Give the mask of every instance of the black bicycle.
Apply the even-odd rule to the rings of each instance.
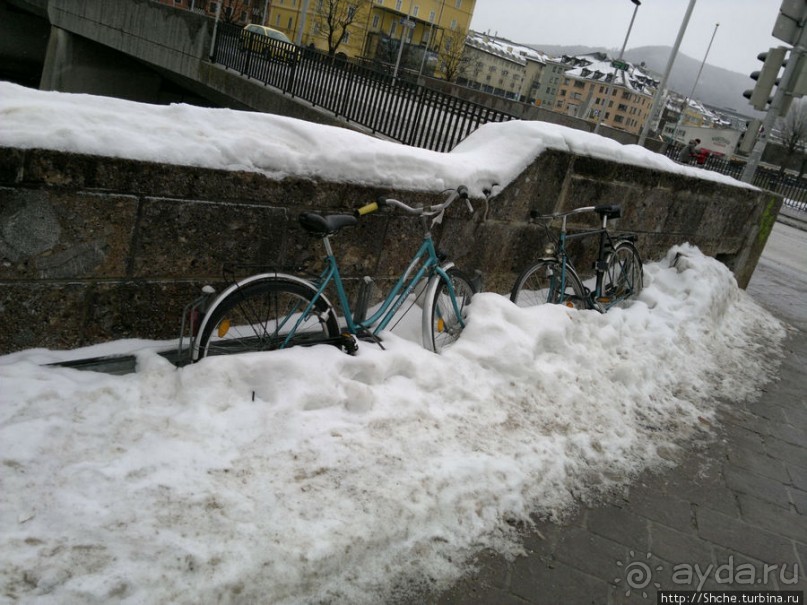
[[[579,309],[594,309],[602,313],[615,306],[637,296],[643,287],[643,269],[641,257],[635,246],[636,236],[632,234],[621,234],[613,238],[607,229],[607,220],[621,217],[621,207],[615,205],[582,207],[568,212],[548,215],[541,215],[534,211],[530,214],[532,219],[543,220],[549,242],[546,246],[542,257],[519,275],[511,292],[511,300],[518,305],[524,307],[542,304],[560,304]],[[598,242],[598,253],[594,266],[595,277],[593,290],[585,286],[567,253],[567,244],[570,240],[597,236]],[[568,216],[595,211],[601,218],[601,228],[571,233],[567,232],[567,220]],[[558,218],[562,219],[562,225],[555,244],[548,225]]]

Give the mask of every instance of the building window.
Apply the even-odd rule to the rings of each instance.
[[[292,30],[293,24],[293,18],[289,17],[288,22],[287,28],[290,32]]]
[[[417,5],[413,7],[412,12],[412,17],[417,17],[419,12],[419,5],[418,7]]]
[[[451,21],[450,28],[452,31],[457,29],[457,23],[456,19],[452,19]]]
[[[209,11],[212,13],[216,13],[218,6],[219,5],[215,2],[211,2],[209,6]]]
[[[616,115],[614,119],[614,122],[617,123],[622,123],[624,120],[623,116],[619,115]]]
[[[383,6],[383,4],[384,0],[375,0],[375,3],[379,5]]]
[[[432,10],[429,15],[429,21],[430,23],[434,23],[436,16],[436,12]]]
[[[380,24],[380,16],[378,15],[374,15],[372,24],[372,28],[374,29],[378,29]]]
[[[621,111],[625,112],[628,110],[628,106],[625,104],[619,104],[618,106],[618,110]]]
[[[584,88],[585,86],[585,82],[578,80],[574,82],[574,87],[577,88]]]
[[[456,0],[455,6],[457,9],[461,8],[462,2],[462,0]]]
[[[402,7],[402,0],[397,0],[395,10],[400,11],[401,11]]]

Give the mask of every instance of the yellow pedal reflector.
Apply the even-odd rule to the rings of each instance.
[[[217,334],[219,338],[223,338],[228,332],[230,328],[231,324],[229,319],[224,319],[218,326]]]
[[[437,321],[437,332],[443,332],[445,328],[445,323],[443,319],[441,318],[440,317]]]

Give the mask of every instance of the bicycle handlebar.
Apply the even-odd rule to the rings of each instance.
[[[374,202],[361,207],[354,212],[357,217],[363,216],[374,212],[385,206],[393,206],[402,209],[411,214],[422,216],[435,216],[444,210],[459,198],[466,200],[470,211],[474,211],[468,200],[468,190],[466,186],[461,185],[456,189],[451,191],[446,200],[440,204],[416,208],[396,199],[381,196]]]
[[[566,212],[545,215],[539,214],[536,210],[530,211],[530,217],[533,219],[553,219],[586,212],[596,212],[602,216],[606,216],[608,218],[620,218],[621,214],[621,207],[617,205],[612,205],[608,206],[591,206],[574,209]]]
[[[530,212],[530,217],[534,219],[550,219],[559,218],[571,215],[576,214],[593,211],[595,208],[593,205],[588,207],[583,207],[572,210],[567,212],[550,214],[545,215],[538,213],[538,211],[534,210]]]

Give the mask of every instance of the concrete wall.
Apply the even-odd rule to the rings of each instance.
[[[166,95],[159,90],[162,77],[219,106],[278,114],[323,124],[346,126],[345,122],[304,102],[208,61],[214,26],[213,20],[206,16],[144,0],[105,0],[101,2],[88,2],[84,0],[49,0],[47,9],[52,28],[40,89],[107,95],[141,101],[162,102]]]
[[[208,170],[47,151],[0,148],[0,318],[5,329],[0,332],[0,354],[29,347],[71,347],[122,338],[171,338],[177,336],[183,307],[207,283],[223,287],[222,268],[228,266],[233,275],[245,275],[272,266],[314,271],[323,254],[319,243],[305,236],[295,221],[299,211],[347,212],[383,193],[394,193],[415,203],[437,202],[439,195],[390,191],[294,178],[276,182],[257,174]],[[546,152],[486,208],[479,200],[473,217],[459,204],[434,234],[439,247],[468,272],[482,270],[487,290],[508,292],[518,272],[537,257],[545,236],[542,228],[527,221],[531,208],[549,212],[592,204],[621,203],[625,216],[614,224],[615,229],[637,231],[639,249],[647,259],[659,259],[672,244],[688,241],[726,262],[743,286],[748,282],[782,201],[774,195],[556,152]],[[374,276],[382,287],[405,266],[421,233],[418,221],[391,213],[378,213],[335,238],[334,247],[352,284],[365,274]],[[588,266],[586,250],[578,249],[578,267]]]

